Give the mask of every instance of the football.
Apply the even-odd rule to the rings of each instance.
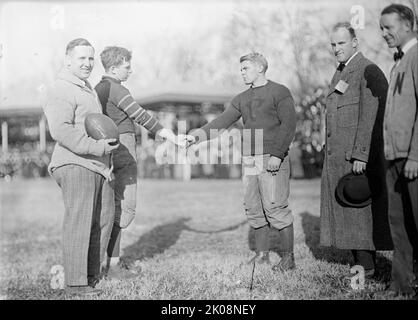
[[[116,139],[116,141],[110,145],[117,145],[119,138],[119,134],[118,129],[116,125],[111,118],[103,114],[97,113],[94,113],[87,115],[84,122],[87,135],[96,140],[105,139]]]

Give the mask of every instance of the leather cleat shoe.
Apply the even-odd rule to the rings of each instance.
[[[115,265],[117,266],[111,266],[108,270],[106,275],[106,279],[113,280],[111,279],[120,280],[124,280],[133,278],[138,276],[137,274],[131,271],[127,268],[122,266],[119,264]]]
[[[67,286],[65,289],[65,293],[69,295],[87,296],[91,296],[99,294],[103,291],[102,290],[96,289],[88,285],[84,285],[86,286]]]
[[[273,271],[282,272],[295,269],[296,268],[293,251],[292,253],[285,253],[279,263],[273,266],[272,269]]]
[[[257,252],[248,262],[248,264],[251,264],[255,262],[259,264],[265,264],[269,265],[270,264],[269,253],[268,251],[265,251],[261,252]]]
[[[94,288],[100,283],[103,278],[103,276],[88,276],[88,286],[92,287],[93,288]]]

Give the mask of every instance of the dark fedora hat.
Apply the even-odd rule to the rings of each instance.
[[[368,177],[364,174],[356,175],[351,172],[342,177],[339,181],[335,191],[335,195],[337,200],[342,206],[358,208],[364,207],[370,204],[372,200],[371,196],[372,194],[370,189]]]

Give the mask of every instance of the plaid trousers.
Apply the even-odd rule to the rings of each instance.
[[[62,240],[63,250],[63,260],[65,276],[65,282],[67,286],[74,286],[87,285],[88,282],[87,277],[94,277],[100,275],[100,264],[104,261],[106,249],[109,241],[114,219],[114,192],[111,186],[103,176],[78,165],[71,164],[60,167],[53,171],[52,176],[61,188],[64,202],[65,212],[63,224],[63,236]]]

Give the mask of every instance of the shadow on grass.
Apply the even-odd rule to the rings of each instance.
[[[302,229],[305,235],[305,240],[306,244],[312,253],[315,259],[320,260],[324,260],[328,262],[335,263],[348,264],[354,262],[350,250],[342,250],[332,247],[324,247],[320,246],[320,217],[315,216],[308,212],[304,212],[300,214],[301,218]]]
[[[122,259],[127,262],[132,262],[135,260],[141,260],[154,257],[155,255],[163,253],[167,249],[174,245],[178,240],[181,234],[181,232],[187,228],[186,223],[191,218],[181,218],[176,221],[161,225],[154,228],[140,237],[137,241],[124,249]]]
[[[141,260],[154,257],[155,255],[160,254],[175,244],[183,231],[188,231],[207,234],[212,234],[230,231],[237,229],[248,222],[246,220],[234,225],[220,229],[214,230],[201,230],[192,228],[187,225],[187,222],[192,218],[186,217],[188,218],[182,217],[173,222],[158,226],[143,235],[134,243],[124,249],[122,259],[128,263],[130,263],[136,260]]]
[[[301,215],[301,221],[303,232],[304,230],[306,244],[312,253],[315,259],[320,260],[324,260],[331,263],[352,264],[353,260],[350,250],[342,250],[332,247],[324,247],[320,246],[320,218],[308,212],[303,212]],[[382,281],[387,281],[390,279],[391,261],[381,254],[377,253],[376,257],[377,271],[378,269],[377,278]]]

